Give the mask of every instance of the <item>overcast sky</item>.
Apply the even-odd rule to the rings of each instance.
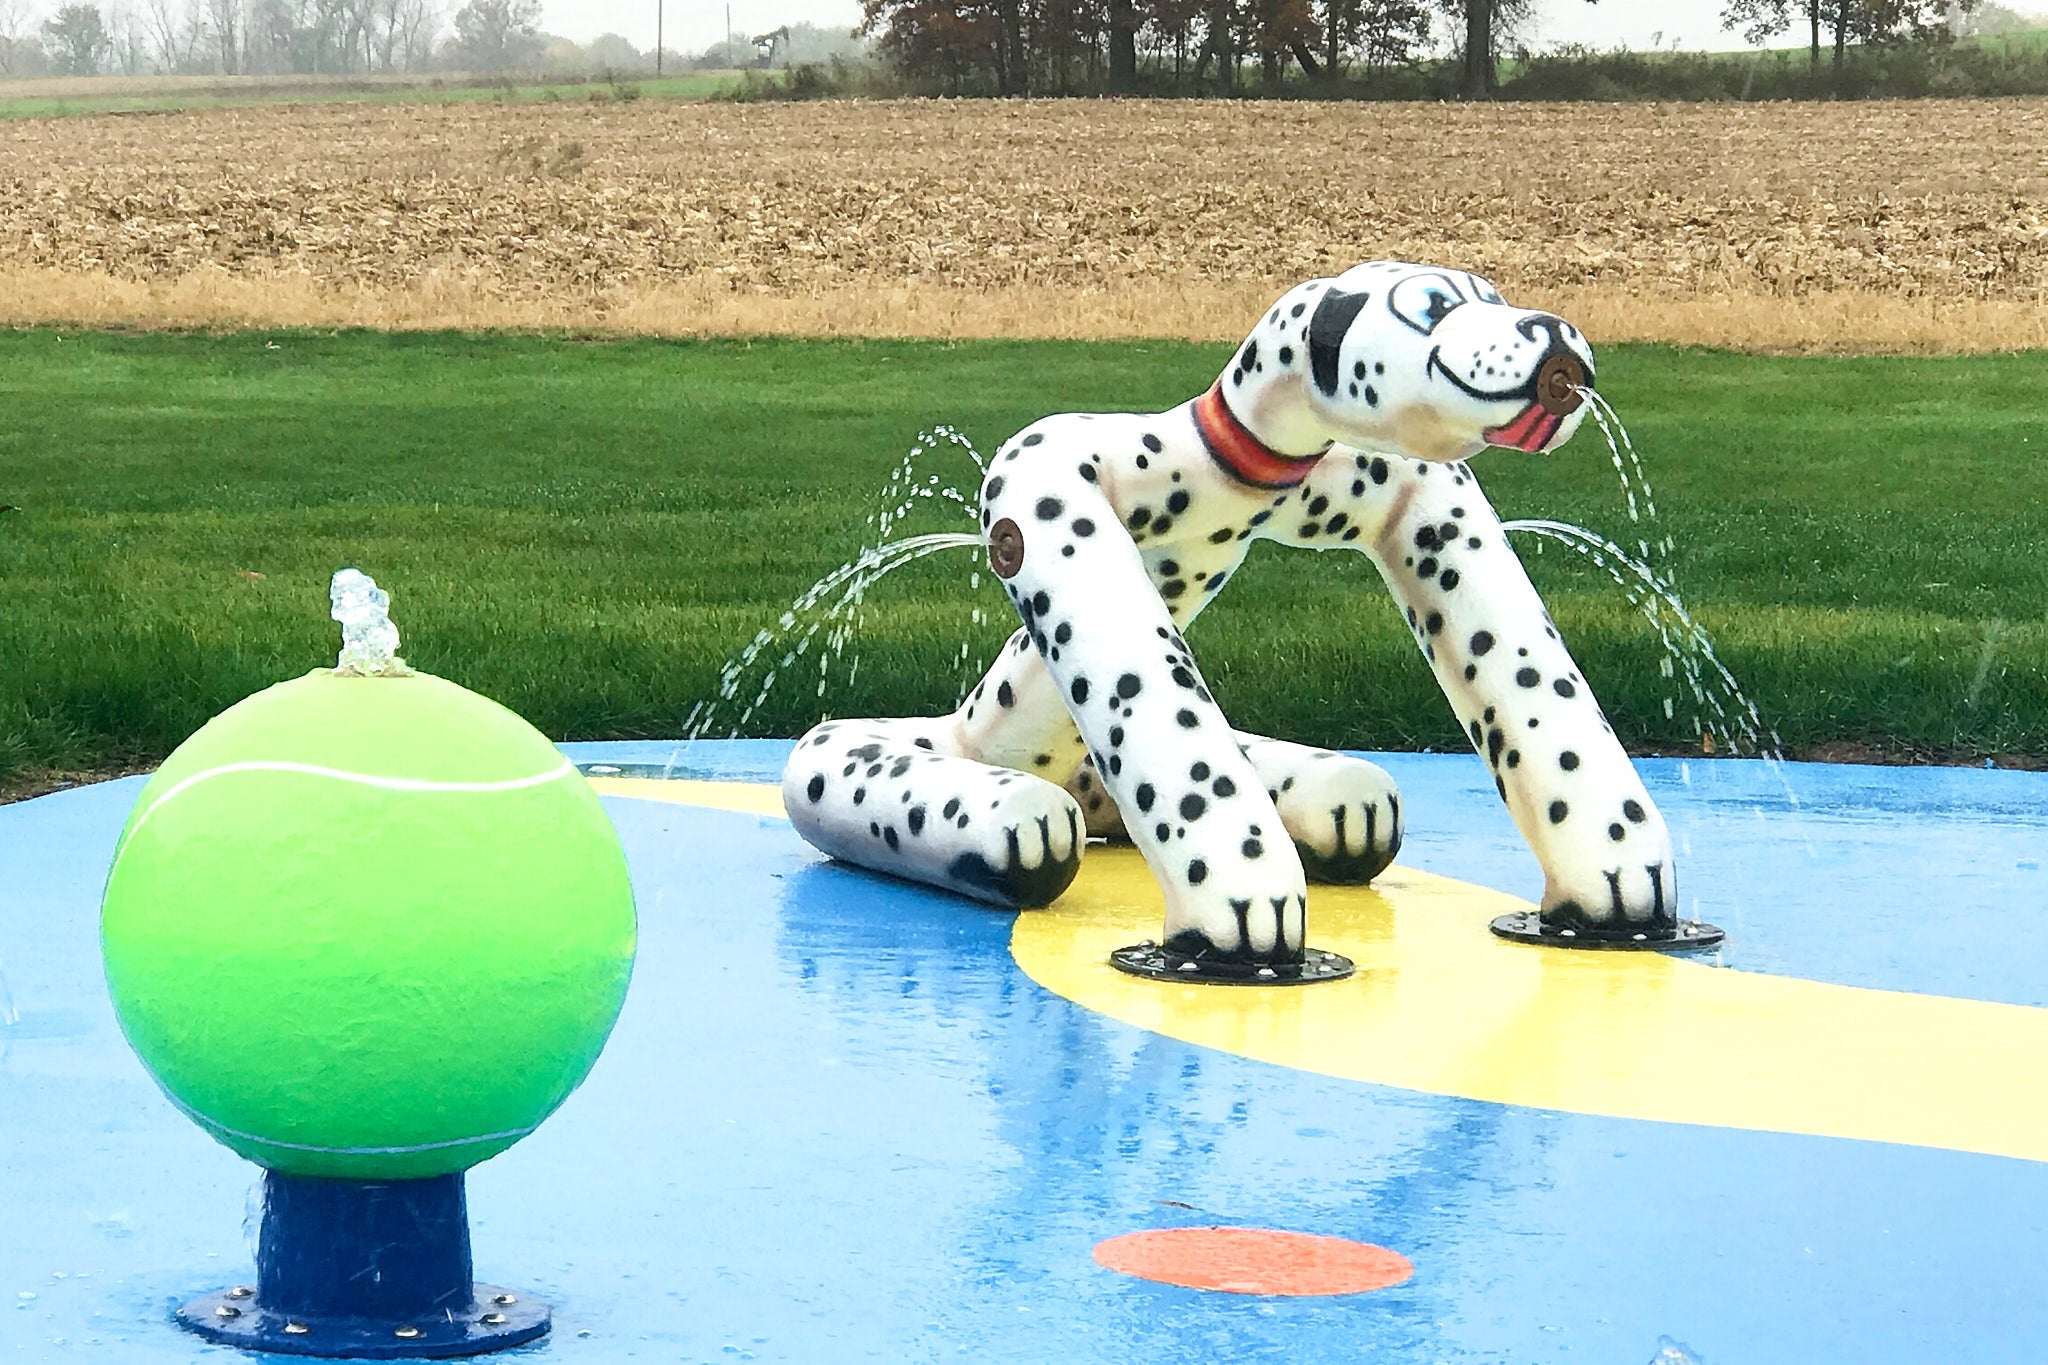
[[[1740,37],[1720,30],[1718,19],[1723,0],[1603,0],[1596,5],[1579,0],[1538,0],[1538,17],[1532,37],[1540,45],[1570,42],[1602,47],[1648,48],[1654,43],[1705,51],[1740,46]],[[617,32],[645,50],[654,46],[657,0],[545,0],[543,28],[581,42],[605,32]],[[734,34],[749,35],[797,21],[851,28],[860,18],[859,0],[732,0],[731,23]],[[665,0],[666,45],[672,50],[699,50],[722,39],[727,28],[724,0]],[[2048,0],[2006,0],[2008,7],[2028,11],[2048,10]]]

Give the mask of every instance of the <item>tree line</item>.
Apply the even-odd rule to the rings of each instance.
[[[864,32],[904,86],[933,93],[996,96],[1277,92],[1319,87],[1333,93],[1483,98],[1503,91],[1502,62],[1512,54],[1517,69],[1530,61],[1519,40],[1533,17],[1536,0],[863,0]],[[1812,28],[1812,69],[1819,70],[1825,29],[1838,73],[1847,67],[1851,51],[1945,44],[1981,0],[1726,0],[1724,26],[1759,44],[1803,22]],[[1581,52],[1566,55],[1590,59],[1608,55]],[[1555,57],[1546,76],[1558,76]]]
[[[191,75],[419,73],[429,71],[645,74],[656,59],[616,34],[604,34],[582,46],[540,30],[540,0],[469,0],[450,10],[445,0],[67,0],[39,9],[32,0],[0,0],[0,77],[43,75]],[[861,50],[845,29],[827,32],[800,23],[786,28],[776,54],[784,60],[820,60]],[[671,66],[753,65],[758,53],[752,38],[743,37],[696,54],[666,53]]]

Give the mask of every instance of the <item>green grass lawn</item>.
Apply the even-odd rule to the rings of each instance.
[[[1164,408],[1209,383],[1227,349],[1172,343],[591,342],[523,336],[246,334],[218,338],[36,332],[0,333],[0,504],[0,700],[0,782],[51,769],[101,769],[158,758],[217,710],[266,684],[332,661],[337,641],[324,593],[333,569],[355,564],[391,589],[408,659],[505,701],[558,739],[676,735],[726,659],[816,579],[855,554],[889,473],[922,427],[952,422],[985,449],[1047,410]],[[1618,346],[1605,353],[1602,381],[1648,459],[1682,590],[1765,715],[1794,749],[1844,740],[1984,752],[2048,754],[2048,397],[2041,356],[1940,359],[1782,359]],[[1215,689],[1240,726],[1346,746],[1458,747],[1460,734],[1365,557],[1264,547],[1191,634]],[[821,702],[808,663],[756,715],[750,733],[793,734],[821,715],[939,711],[1009,628],[1005,602],[971,554],[955,552],[905,570],[870,595],[851,686],[840,673]],[[1655,637],[1597,568],[1523,542],[1532,572],[1625,741],[1640,749],[1691,747],[1684,702],[1667,722]],[[1570,520],[1633,541],[1606,450],[1591,429],[1557,456],[1489,452],[1477,466],[1502,514]],[[924,505],[908,529],[967,529],[965,516]],[[973,468],[957,456],[931,467],[972,492]]]
[[[416,82],[355,82],[288,77],[224,78],[183,88],[142,88],[132,92],[96,91],[74,95],[8,95],[6,84],[0,84],[0,119],[115,113],[162,113],[264,104],[327,103],[397,103],[497,101],[515,103],[628,99],[704,100],[737,86],[743,78],[739,72],[711,71],[655,78],[546,83],[530,79],[422,78]]]

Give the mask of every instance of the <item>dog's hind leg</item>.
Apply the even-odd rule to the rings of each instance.
[[[1078,871],[1086,837],[1078,804],[1054,782],[947,752],[954,747],[952,720],[827,721],[801,738],[783,771],[783,805],[801,837],[823,852],[861,867],[950,890],[1011,909],[1043,907],[1065,890]]]

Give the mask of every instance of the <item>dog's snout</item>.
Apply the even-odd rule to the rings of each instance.
[[[1532,379],[1533,398],[1550,414],[1561,417],[1575,412],[1584,402],[1581,390],[1592,387],[1592,377],[1583,359],[1567,344],[1566,337],[1571,330],[1563,320],[1548,314],[1533,314],[1517,322],[1517,331],[1533,342],[1541,334],[1547,334],[1549,345]]]

